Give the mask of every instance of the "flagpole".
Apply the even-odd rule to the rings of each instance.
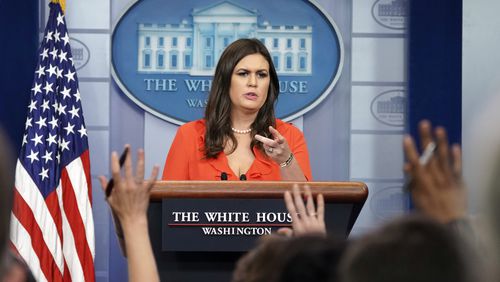
[[[51,0],[52,3],[58,3],[61,7],[62,10],[65,14],[65,9],[66,3],[65,5],[65,0]]]

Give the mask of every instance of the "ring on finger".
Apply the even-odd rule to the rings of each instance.
[[[267,150],[268,153],[272,153],[273,151],[273,147],[269,147]]]

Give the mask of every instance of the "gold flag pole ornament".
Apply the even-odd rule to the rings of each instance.
[[[62,11],[65,12],[65,0],[51,0],[52,3],[58,3],[61,7]]]

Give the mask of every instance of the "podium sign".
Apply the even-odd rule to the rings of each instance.
[[[283,199],[186,199],[165,199],[162,203],[162,251],[211,251],[236,252],[247,251],[253,247],[257,238],[263,235],[270,234],[282,227],[291,227],[292,220],[286,209]],[[328,233],[345,237],[352,227],[353,222],[350,222],[353,204],[341,203],[326,203],[325,208],[325,216]]]

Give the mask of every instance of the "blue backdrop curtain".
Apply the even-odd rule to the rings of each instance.
[[[409,85],[408,122],[410,135],[416,136],[418,122],[423,119],[429,119],[435,125],[443,125],[448,131],[450,142],[461,143],[461,116],[462,66],[462,0],[412,0],[410,4],[409,57]]]
[[[17,152],[20,148],[29,97],[37,57],[39,21],[39,3],[35,0],[25,0],[21,1],[13,0],[0,0],[0,36],[1,40],[0,47],[1,62],[0,67],[0,123],[8,135]]]

